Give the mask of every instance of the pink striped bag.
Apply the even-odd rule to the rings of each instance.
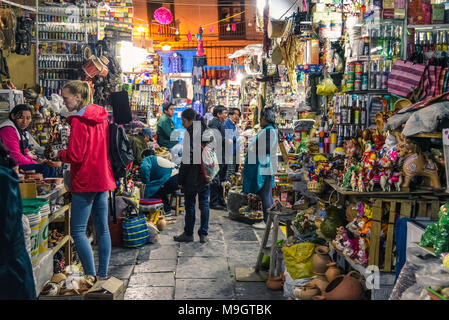
[[[426,69],[426,65],[419,64],[415,64],[412,62],[398,59],[394,65],[390,74],[388,78],[388,92],[403,97],[408,98],[415,93],[415,90],[419,89],[423,75]]]

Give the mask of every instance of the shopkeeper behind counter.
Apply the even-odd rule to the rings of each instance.
[[[35,158],[29,152],[29,146],[37,144],[30,134],[26,131],[31,122],[32,118],[31,107],[26,104],[20,104],[15,106],[9,115],[9,119],[0,124],[0,137],[5,147],[10,151],[10,157],[14,159],[18,164],[20,170],[34,170],[38,173],[42,173],[44,178],[50,177],[54,176],[53,162],[45,159]]]
[[[173,120],[171,119],[174,115],[174,108],[173,104],[169,103],[163,103],[163,114],[157,123],[157,141],[160,147],[164,147],[170,150],[179,142],[177,140],[171,141],[170,137],[175,128]]]

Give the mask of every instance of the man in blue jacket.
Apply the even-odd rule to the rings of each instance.
[[[155,155],[154,149],[147,149],[142,152],[142,163],[139,171],[142,182],[145,184],[144,198],[158,198],[163,201],[165,214],[168,215],[171,211],[168,195],[179,189],[178,184],[178,169],[176,169],[176,165],[172,162],[162,157]]]

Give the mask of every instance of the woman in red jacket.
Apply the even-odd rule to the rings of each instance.
[[[67,121],[71,124],[71,133],[67,149],[59,151],[58,156],[62,161],[70,164],[70,188],[72,193],[71,222],[71,234],[86,275],[96,276],[93,252],[89,241],[86,235],[86,230],[89,217],[92,211],[93,217],[93,223],[96,231],[99,248],[99,264],[98,275],[99,279],[106,278],[111,249],[111,242],[108,225],[108,205],[107,201],[108,191],[117,188],[114,180],[108,153],[108,114],[103,107],[92,104],[92,91],[87,82],[77,80],[68,82],[62,90],[62,96],[68,111],[78,111],[75,115],[68,117]]]

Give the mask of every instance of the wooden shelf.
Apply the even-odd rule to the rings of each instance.
[[[431,138],[442,139],[442,133],[440,132],[430,133],[426,133],[422,132],[424,133],[420,133],[409,137],[416,138]]]
[[[53,254],[56,254],[62,247],[64,245],[69,241],[73,242],[73,240],[71,236],[70,235],[66,235],[62,240],[58,242],[58,243],[55,247],[51,248],[53,252]]]
[[[419,190],[403,191],[399,192],[395,191],[387,192],[382,191],[364,192],[345,190],[340,187],[331,179],[324,179],[325,182],[335,190],[341,194],[343,195],[362,196],[370,197],[371,196],[397,196],[412,195],[429,194],[433,194],[434,192],[435,191],[429,190]]]
[[[68,210],[70,209],[71,205],[69,204],[64,206],[54,213],[53,213],[49,219],[49,223],[53,222],[55,220],[62,215]]]
[[[36,197],[45,199],[50,200],[56,199],[66,193],[67,191],[64,185],[62,184],[61,184],[49,193],[45,195],[41,195]]]

